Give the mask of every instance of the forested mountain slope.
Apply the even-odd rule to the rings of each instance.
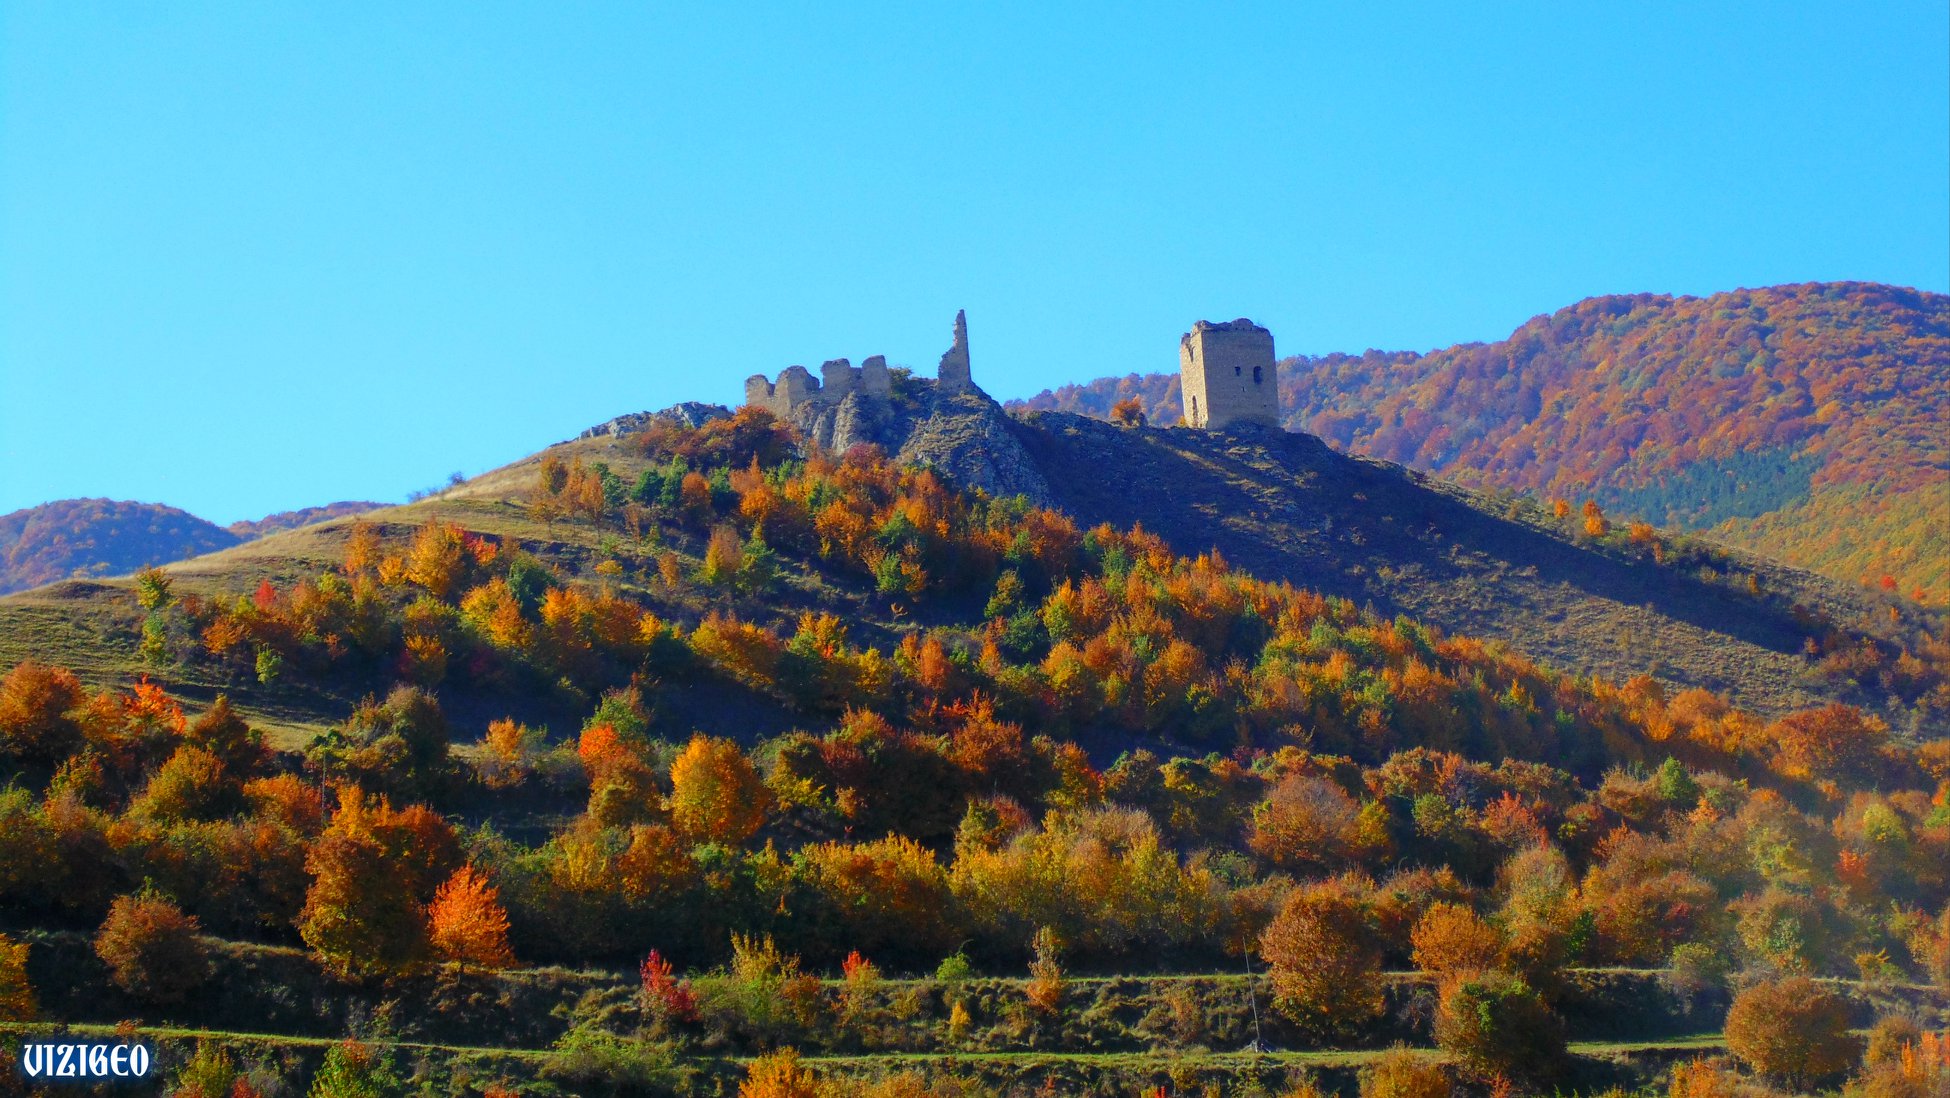
[[[102,499],[76,499],[56,501],[0,516],[0,593],[25,589],[82,573],[126,574],[146,565],[165,563],[226,548],[244,540],[239,535],[179,509],[162,505]]]
[[[1881,710],[1901,724],[1940,728],[1950,714],[1911,709],[1932,687],[1892,671],[1904,649],[1931,650],[1942,615],[1905,606],[1888,596],[1745,554],[1574,511],[1560,516],[1522,496],[1485,494],[1437,481],[1391,463],[1342,455],[1306,434],[1257,431],[1228,436],[1187,429],[1127,428],[1061,413],[1029,413],[1020,420],[1020,437],[1063,509],[1085,523],[1140,524],[1189,554],[1216,547],[1234,564],[1252,572],[1429,621],[1451,631],[1497,639],[1550,666],[1621,680],[1646,672],[1678,687],[1709,687],[1760,711],[1776,713],[1838,698]],[[1883,656],[1848,668],[1846,655],[1872,649]]]
[[[376,509],[385,505],[367,501],[347,501],[274,514],[259,520],[235,522],[226,528],[167,505],[92,498],[55,501],[0,516],[0,594],[23,590],[67,578],[127,574],[145,566],[181,560],[226,548],[276,531],[292,529],[332,518]]]
[[[1352,453],[1385,458],[1465,483],[1597,503],[1609,513],[1702,532],[1849,581],[1891,586],[1941,603],[1950,593],[1950,396],[1950,297],[1871,283],[1811,283],[1693,297],[1640,294],[1592,298],[1529,322],[1503,341],[1455,346],[1427,354],[1374,351],[1287,359],[1280,368],[1284,422]],[[1117,399],[1137,396],[1154,422],[1174,422],[1181,413],[1175,372],[1102,379],[1043,393],[1022,407],[1106,416]]]
[[[810,1095],[795,1049],[841,1094],[1122,1093],[1175,1083],[1189,1057],[1234,1094],[1275,1054],[1373,1071],[1388,1056],[1421,1062],[1426,1087],[1517,1072],[1534,1093],[1647,1083],[1663,1068],[1615,1059],[1622,1038],[1691,1057],[1734,1030],[1728,967],[1863,979],[1831,1003],[1831,1045],[1897,1008],[1939,1025],[1931,982],[1950,980],[1950,740],[1928,736],[1950,697],[1939,617],[1879,593],[1450,485],[1295,434],[1127,428],[1060,413],[1010,418],[993,405],[928,412],[927,437],[947,447],[1000,437],[1048,484],[1055,506],[958,487],[931,444],[898,463],[869,443],[826,452],[756,408],[564,443],[405,507],[293,530],[128,578],[66,581],[0,599],[0,868],[0,983],[13,1016],[198,1044],[256,1080],[414,1077],[425,1092],[614,1093],[697,1094],[787,1072]],[[1699,675],[1719,651],[1737,698],[1623,674],[1643,657]],[[1509,1004],[1520,1040],[1457,1031],[1484,1003]],[[1900,728],[1844,703],[1902,691]],[[904,1073],[885,1090],[846,1089],[845,1077],[885,1075],[893,1059]],[[1757,984],[1777,998],[1827,994],[1803,980]],[[1589,647],[1601,675],[1553,668]],[[1518,645],[1562,643],[1541,665]]]

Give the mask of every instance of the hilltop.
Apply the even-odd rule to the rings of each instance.
[[[292,529],[329,518],[377,509],[384,504],[348,501],[275,514],[257,521],[241,521],[224,528],[177,508],[158,504],[92,498],[55,501],[0,516],[0,594],[28,589],[67,578],[127,574],[145,566],[172,562],[224,549],[272,532]]]
[[[872,435],[839,436],[843,446],[896,450],[902,463],[1005,494],[1023,493],[1072,515],[1079,525],[1140,526],[1188,556],[1216,549],[1230,563],[1262,576],[1499,643],[1553,668],[1618,681],[1648,673],[1675,689],[1703,687],[1766,716],[1839,700],[1865,706],[1904,728],[1926,733],[1944,720],[1931,701],[1934,678],[1891,671],[1904,652],[1929,650],[1937,616],[1851,585],[1687,539],[1632,540],[1621,526],[1596,539],[1520,497],[1490,495],[1438,481],[1391,463],[1339,454],[1309,435],[1258,430],[1214,434],[1182,428],[1124,427],[1062,413],[1009,414],[980,392],[937,393],[927,381],[912,380]],[[421,501],[364,516],[383,535],[400,538],[433,518],[533,554],[566,580],[598,581],[597,565],[619,553],[647,569],[643,551],[619,548],[617,532],[536,518],[526,504],[538,473],[547,464],[600,467],[615,486],[634,483],[656,465],[644,452],[645,435],[724,420],[726,409],[691,405],[666,413],[627,416]],[[54,654],[93,682],[129,676],[140,618],[126,581],[74,582],[0,600],[0,661]],[[266,580],[281,588],[330,566],[342,554],[352,521],[342,518],[268,536],[167,567],[183,591],[219,600],[248,594]],[[203,698],[225,688],[270,727],[320,728],[381,681],[265,686],[191,665],[179,672],[178,685]],[[784,627],[806,610],[839,612],[865,634],[892,644],[914,626],[872,594],[815,571],[745,612]],[[694,625],[709,607],[678,600],[648,581],[635,589],[663,613]],[[680,539],[663,547],[701,561],[705,546]],[[761,706],[747,713],[758,727],[784,726]],[[810,406],[800,418],[816,428],[833,409]],[[479,700],[481,721],[506,699]],[[700,696],[701,719],[715,702]]]
[[[1731,1007],[1727,964],[1837,976],[1836,1029],[1898,1010],[1940,1019],[1941,997],[1915,984],[1950,974],[1950,816],[1941,623],[1916,606],[1659,533],[1462,489],[1260,425],[1227,432],[1123,426],[1053,412],[1011,417],[983,395],[902,378],[883,433],[826,449],[760,407],[632,415],[410,505],[291,530],[126,579],[70,580],[0,600],[0,865],[0,978],[39,990],[44,1018],[95,1033],[126,1018],[181,1059],[192,1041],[265,1079],[408,1069],[429,1092],[593,1093],[626,1075],[639,1093],[684,1095],[781,1070],[758,1054],[793,1047],[827,1080],[911,1069],[968,1094],[1249,1080],[1285,1066],[1351,1074],[1438,1044],[1461,1076],[1503,1067],[1584,1091],[1651,1080],[1667,1059],[1717,1050]],[[1518,1004],[1525,1058],[1459,1039],[1442,1018],[1474,1010],[1469,995]],[[1003,474],[1044,487],[1050,507],[958,483]],[[1854,698],[1903,720],[1895,729],[1841,702]],[[825,417],[854,395],[786,410]],[[1671,685],[1627,672],[1652,660]]]
[[[1874,283],[1812,283],[1689,297],[1644,294],[1596,297],[1531,321],[1502,341],[1458,345],[1426,354],[1376,351],[1287,358],[1279,364],[1284,426],[1318,435],[1345,452],[1394,461],[1465,484],[1599,503],[1608,513],[1694,531],[1854,583],[1884,583],[1939,603],[1950,599],[1950,442],[1940,425],[1950,418],[1950,297]],[[1154,422],[1174,423],[1181,414],[1177,374],[1160,372],[1064,386],[1022,403],[1019,407],[1105,417],[1118,399],[1138,397]]]

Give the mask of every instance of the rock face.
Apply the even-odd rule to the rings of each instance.
[[[909,378],[897,386],[890,399],[878,400],[853,392],[836,404],[809,404],[796,409],[789,419],[818,446],[840,454],[860,444],[876,446],[900,462],[933,467],[959,485],[981,489],[992,495],[1024,495],[1041,504],[1052,499],[1048,486],[1022,447],[1016,422],[992,399],[973,387],[957,391],[920,379]]]
[[[730,416],[730,411],[725,406],[698,402],[685,402],[657,411],[647,411],[622,415],[585,430],[578,435],[578,439],[587,439],[605,436],[617,436],[644,429],[654,420],[667,420],[693,429],[714,419]]]

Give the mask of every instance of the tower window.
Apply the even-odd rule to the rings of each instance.
[[[1240,376],[1242,372],[1242,368],[1238,366],[1235,366],[1235,376]]]
[[[1262,368],[1258,366],[1255,366],[1253,374],[1253,382],[1256,384],[1260,384],[1262,380]]]

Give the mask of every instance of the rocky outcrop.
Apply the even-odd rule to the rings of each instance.
[[[801,406],[788,418],[816,445],[839,454],[862,443],[877,446],[900,462],[930,466],[959,484],[997,495],[1023,494],[1040,503],[1050,500],[1049,488],[1018,441],[1016,425],[1000,405],[976,389],[950,390],[938,383],[910,377],[896,387],[891,399],[877,399],[855,391],[835,404],[818,403]]]
[[[642,430],[656,420],[666,420],[686,427],[695,428],[715,419],[731,415],[725,406],[698,402],[684,402],[661,410],[624,414],[585,430],[578,435],[578,440],[607,436],[617,436]]]

